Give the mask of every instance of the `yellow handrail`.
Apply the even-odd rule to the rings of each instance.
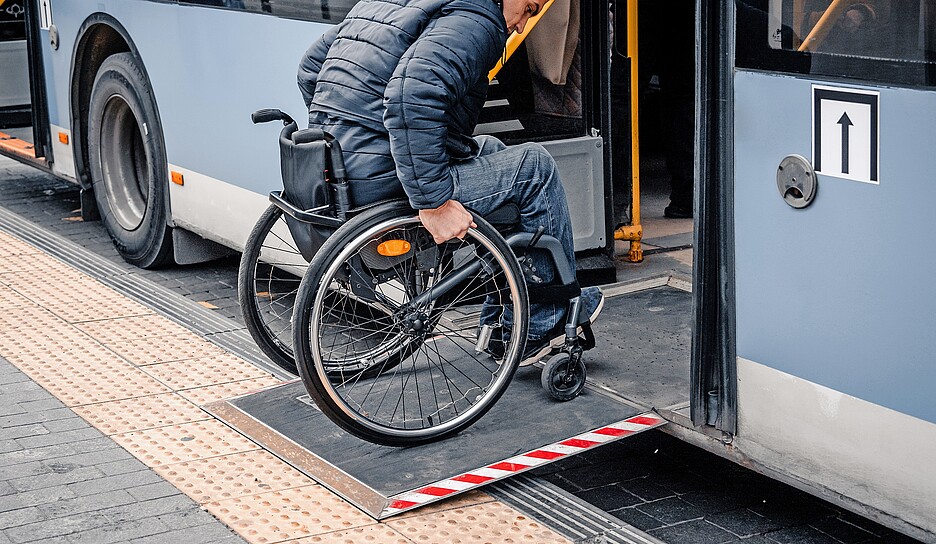
[[[630,246],[627,256],[627,260],[633,262],[640,262],[644,259],[641,246],[642,230],[640,212],[640,189],[639,168],[640,164],[639,127],[639,103],[638,20],[637,0],[627,0],[627,54],[630,59],[631,83],[630,87],[631,111],[630,117],[632,137],[631,162],[632,191],[631,216],[631,224],[617,229],[614,233],[614,240],[630,241]]]
[[[798,52],[814,51],[821,45],[835,23],[846,9],[856,2],[854,0],[833,0],[822,16],[803,41],[798,48]]]

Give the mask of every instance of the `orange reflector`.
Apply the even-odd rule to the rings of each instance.
[[[67,145],[69,144],[69,138],[68,134],[63,132],[59,132],[58,134],[58,138],[61,143]]]
[[[411,244],[407,241],[403,240],[388,240],[378,245],[377,250],[380,255],[388,257],[393,257],[403,255],[409,252],[411,248]]]
[[[174,171],[172,171],[171,174],[171,181],[176,184],[181,186],[184,185],[184,178],[182,173]]]

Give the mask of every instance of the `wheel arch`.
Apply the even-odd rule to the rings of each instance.
[[[106,59],[114,54],[130,52],[138,62],[144,78],[145,85],[152,91],[153,87],[141,55],[128,31],[116,18],[107,13],[97,12],[87,17],[78,30],[72,57],[70,75],[70,109],[73,149],[75,160],[76,175],[84,193],[89,194],[93,191],[88,148],[89,113],[93,84],[99,69]],[[154,98],[153,106],[156,113],[157,133],[165,157],[165,143],[158,103]],[[165,199],[167,225],[173,227],[169,198]],[[82,204],[93,202],[93,198],[82,198]],[[93,210],[90,215],[96,215],[98,210]],[[168,178],[164,181],[168,186]]]

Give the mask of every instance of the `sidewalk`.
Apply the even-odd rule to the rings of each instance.
[[[450,543],[468,541],[553,543],[567,540],[484,493],[475,492],[379,523],[203,411],[200,405],[277,383],[277,379],[160,315],[6,233],[0,232],[0,529],[0,544],[30,542],[222,542],[351,542]]]

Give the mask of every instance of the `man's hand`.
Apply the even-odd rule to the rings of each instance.
[[[419,209],[419,217],[425,227],[433,236],[435,243],[440,244],[454,238],[463,238],[469,229],[478,227],[473,220],[471,215],[458,201],[448,200],[440,207],[433,209]]]

